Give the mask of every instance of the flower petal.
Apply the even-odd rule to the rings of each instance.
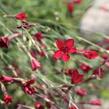
[[[76,69],[75,68],[72,74],[71,79],[71,80],[73,84],[78,84],[82,82],[83,80],[84,75],[83,74],[79,74],[78,70]]]
[[[65,45],[69,48],[72,48],[74,45],[74,40],[73,39],[69,39],[65,41]]]
[[[67,54],[63,54],[62,59],[64,62],[67,62],[70,58],[71,57]]]
[[[71,48],[70,50],[69,48],[69,53],[76,53],[77,49],[76,51],[76,48]]]
[[[61,57],[63,53],[63,52],[59,50],[55,52],[53,56],[56,60],[57,59],[61,58]]]
[[[56,42],[56,44],[58,48],[59,49],[63,48],[64,44],[64,40],[60,39],[57,39]]]

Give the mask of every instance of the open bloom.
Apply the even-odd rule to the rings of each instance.
[[[23,12],[19,12],[21,13],[16,14],[15,18],[18,20],[21,20],[22,21],[27,19],[27,14]]]
[[[34,71],[41,67],[41,65],[39,61],[33,57],[32,56],[31,63],[31,67],[33,71]]]
[[[35,109],[44,109],[44,107],[42,103],[40,102],[35,102],[34,107],[35,105]]]
[[[78,70],[76,69],[74,69],[72,75],[71,76],[71,80],[72,84],[78,84],[82,82],[84,77],[84,75],[83,74],[79,74]]]
[[[92,99],[94,100],[90,100],[89,103],[89,104],[94,105],[102,106],[101,105],[102,103],[100,99]]]
[[[3,97],[3,99],[4,103],[8,105],[8,104],[12,102],[12,96],[11,96],[7,94],[6,93]]]
[[[56,44],[59,50],[58,50],[55,52],[53,57],[56,59],[61,59],[65,62],[69,60],[70,58],[69,54],[72,53],[76,53],[76,48],[74,48],[74,40],[73,39],[69,39],[65,40],[58,39],[57,41],[56,39]]]

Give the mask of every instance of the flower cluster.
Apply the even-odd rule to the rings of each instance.
[[[1,73],[0,76],[0,82],[1,88],[3,95],[3,100],[2,98],[3,103],[6,106],[11,104],[14,103],[13,97],[8,94],[8,90],[7,86],[11,84],[17,84],[18,88],[20,86],[24,93],[22,94],[26,94],[28,95],[36,102],[31,105],[35,107],[35,109],[45,109],[45,107],[48,107],[48,109],[59,109],[57,101],[64,102],[65,106],[68,109],[79,109],[78,107],[85,104],[90,105],[99,105],[99,107],[102,103],[100,99],[89,100],[88,102],[84,101],[81,101],[81,98],[86,97],[87,97],[88,93],[88,92],[87,88],[82,87],[82,84],[86,84],[92,80],[100,78],[99,79],[103,78],[104,74],[104,71],[103,66],[108,63],[109,58],[106,54],[101,57],[99,52],[96,48],[96,50],[92,49],[87,49],[85,48],[81,49],[77,46],[75,41],[72,37],[68,38],[56,38],[55,42],[54,39],[46,37],[46,32],[42,31],[35,31],[34,27],[36,25],[27,21],[27,14],[23,12],[20,12],[13,17],[17,20],[20,21],[20,26],[17,26],[17,32],[12,32],[14,33],[8,36],[4,36],[0,37],[0,48],[3,53],[2,60],[5,63],[3,64],[4,68],[3,71],[5,72],[6,70],[6,75],[5,75]],[[10,59],[10,58],[5,52],[5,50],[12,50],[10,49],[14,46],[13,43],[16,46],[18,51],[23,52],[26,58],[26,61],[23,69],[16,61],[12,59],[12,62],[6,63],[8,58]],[[82,0],[72,0],[72,1],[68,3],[68,9],[70,13],[72,13],[74,4],[80,4]],[[95,65],[94,67],[89,63],[81,60],[84,60],[91,61],[96,60],[100,58],[102,58],[102,60],[100,64],[96,67]],[[70,98],[69,95],[71,94],[73,93],[80,97],[80,102],[78,99],[77,101]],[[54,82],[54,85],[52,81],[58,73],[60,79],[58,80],[58,77],[56,77],[57,81],[55,82],[60,81],[58,86],[56,86]],[[69,66],[64,66],[67,64],[69,65],[69,62],[75,63],[76,65],[70,68]],[[51,72],[50,75],[48,69],[51,68],[56,73],[53,73],[53,77],[51,77]],[[55,68],[55,64],[59,65],[58,64],[58,63],[62,64],[63,68]],[[7,71],[11,71],[11,74],[8,74]],[[53,46],[48,48],[49,43],[50,41],[50,46]],[[66,81],[62,78],[65,77]],[[20,59],[18,57],[18,63]],[[25,72],[25,69],[27,69],[27,72]],[[78,57],[79,55],[80,59],[80,61]],[[45,59],[46,61],[47,59],[47,65],[46,63]],[[49,53],[49,48],[50,48],[50,52]],[[23,62],[23,59],[20,60]],[[44,67],[47,66],[47,69]],[[44,60],[44,62],[41,61]],[[31,30],[33,29],[34,31]],[[20,31],[22,30],[23,32]],[[17,61],[17,56],[16,59]],[[14,61],[14,66],[13,64]],[[7,76],[10,75],[12,76]],[[48,78],[50,77],[51,79]]]

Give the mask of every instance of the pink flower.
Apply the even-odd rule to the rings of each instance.
[[[12,102],[12,96],[11,96],[7,94],[6,93],[3,97],[3,99],[4,103],[8,105],[9,104]]]
[[[5,37],[0,37],[0,47],[3,48],[8,48],[10,41],[9,37],[3,36]]]
[[[72,84],[78,84],[82,82],[84,77],[84,75],[83,74],[79,74],[78,70],[76,69],[74,69],[72,75],[71,76],[71,80]]]
[[[91,69],[92,68],[88,65],[84,63],[83,62],[80,66],[80,69],[84,71],[86,73],[90,71]]]
[[[99,99],[93,99],[95,100],[91,100],[90,99],[89,104],[94,105],[96,105],[101,106],[102,104],[101,100]]]
[[[69,60],[70,58],[69,54],[72,53],[76,53],[76,49],[74,47],[74,40],[73,39],[69,39],[65,40],[58,39],[57,41],[56,39],[56,44],[59,50],[58,50],[55,52],[53,57],[56,59],[61,59],[65,62]]]
[[[84,88],[78,88],[76,89],[75,90],[76,94],[82,97],[87,95],[87,90]]]
[[[21,13],[16,14],[15,18],[18,20],[21,20],[22,21],[27,19],[27,14],[23,12],[19,12]]]
[[[44,109],[44,107],[42,103],[40,102],[35,102],[34,107],[35,105],[35,109]]]
[[[2,75],[0,78],[0,81],[5,83],[12,82],[13,82],[13,77],[6,76]]]
[[[33,57],[32,56],[31,63],[31,67],[33,71],[34,71],[40,68],[41,66],[40,62]]]
[[[98,57],[98,53],[94,50],[84,50],[83,54],[86,58],[90,59],[94,59]]]

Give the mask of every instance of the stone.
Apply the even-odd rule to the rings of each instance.
[[[89,36],[93,36],[95,34],[102,34],[109,35],[109,0],[94,0],[91,7],[90,7],[84,15],[81,21],[80,26],[80,30],[82,34],[82,35],[87,37]]]

